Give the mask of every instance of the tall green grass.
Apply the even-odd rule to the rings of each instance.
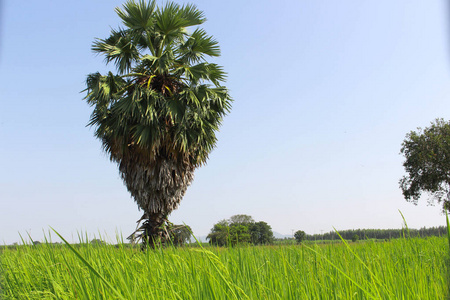
[[[449,244],[446,238],[407,238],[381,242],[364,241],[350,244],[344,243],[320,245],[242,247],[230,248],[168,248],[142,252],[122,244],[115,247],[111,245],[93,245],[86,243],[75,245],[55,245],[49,243],[19,246],[14,249],[4,248],[0,256],[1,286],[4,299],[446,299],[448,283],[446,264],[449,252]]]

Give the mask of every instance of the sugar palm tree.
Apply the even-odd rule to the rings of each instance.
[[[206,21],[204,14],[193,5],[180,5],[170,2],[161,7],[156,6],[155,1],[145,2],[129,1],[115,10],[125,26],[113,31],[107,39],[96,39],[92,47],[94,52],[105,56],[106,63],[114,63],[118,74],[110,72],[106,75],[94,73],[87,76],[85,101],[94,108],[88,125],[95,127],[95,136],[100,139],[104,150],[118,166],[122,179],[138,206],[144,213],[140,221],[145,221],[130,238],[142,238],[144,242],[164,242],[170,235],[166,228],[168,215],[177,207],[194,177],[194,170],[205,163],[217,140],[216,135],[223,117],[230,110],[232,100],[222,83],[227,77],[221,66],[206,61],[206,57],[216,57],[220,55],[218,43],[198,26]],[[188,27],[195,27],[189,32]]]

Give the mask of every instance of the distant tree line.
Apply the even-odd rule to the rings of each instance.
[[[223,246],[241,244],[252,244],[256,245],[269,244],[273,243],[274,239],[273,233],[270,225],[263,221],[255,222],[251,216],[245,215],[234,215],[228,219],[220,221],[214,225],[207,237],[211,245]]]
[[[362,240],[367,239],[387,239],[404,237],[419,237],[440,236],[444,236],[447,230],[445,226],[440,226],[438,227],[432,227],[428,228],[424,227],[420,229],[411,229],[407,230],[406,228],[402,229],[355,229],[338,231],[342,238],[349,240],[355,240],[355,236],[357,236],[356,240],[358,239]],[[322,234],[306,235],[306,239],[311,241],[316,240],[334,240],[341,239],[335,231],[332,231],[327,233]]]

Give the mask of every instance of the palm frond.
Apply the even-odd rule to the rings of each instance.
[[[186,23],[185,27],[195,26],[203,24],[207,20],[203,12],[199,10],[198,9],[195,5],[191,4],[187,4],[182,6],[179,12],[179,15],[184,19]]]
[[[206,62],[190,66],[184,66],[180,71],[185,77],[189,81],[195,84],[211,81],[215,86],[220,86],[220,82],[226,80],[226,74],[221,67],[216,64],[211,64]]]
[[[112,30],[110,37],[106,39],[96,39],[92,47],[92,51],[96,53],[105,55],[106,63],[114,62],[116,66],[119,73],[122,74],[131,70],[133,64],[140,56],[139,50],[133,40],[133,35],[129,31],[123,30]]]
[[[184,63],[197,63],[201,61],[205,61],[206,56],[216,57],[220,56],[220,48],[217,41],[211,36],[208,36],[206,32],[202,29],[196,29],[192,34],[188,36],[184,42],[180,44],[179,48],[177,50],[177,54],[180,60]]]
[[[172,32],[177,31],[175,32],[185,31],[185,28],[193,26],[199,25],[206,21],[203,12],[198,10],[195,5],[187,5],[181,6],[173,2],[167,2],[165,6],[158,9],[155,15],[156,21],[156,26],[157,30],[166,35]]]
[[[152,0],[147,3],[143,1],[136,2],[132,0],[130,0],[123,5],[123,9],[117,7],[115,10],[118,15],[122,20],[123,24],[130,29],[135,30],[147,31],[152,30],[154,23],[154,19],[156,4],[155,0]]]

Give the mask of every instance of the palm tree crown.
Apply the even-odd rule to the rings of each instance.
[[[232,100],[226,88],[220,84],[227,78],[221,66],[206,61],[206,57],[216,57],[221,54],[217,41],[198,26],[206,21],[204,14],[193,5],[180,5],[170,2],[161,7],[156,6],[155,1],[145,2],[127,1],[122,8],[116,8],[116,12],[122,20],[124,27],[112,31],[109,38],[96,40],[91,48],[94,52],[105,56],[106,63],[114,63],[117,69],[117,75],[110,72],[106,75],[94,73],[87,76],[86,100],[93,108],[89,125],[96,127],[95,136],[102,141],[103,148],[119,166],[119,170],[128,189],[140,208],[144,210],[144,219],[165,219],[170,212],[177,207],[193,177],[194,169],[204,164],[216,143],[216,133],[225,114],[230,110]],[[160,226],[160,220],[151,226]],[[190,32],[186,29],[194,26],[194,30]]]

